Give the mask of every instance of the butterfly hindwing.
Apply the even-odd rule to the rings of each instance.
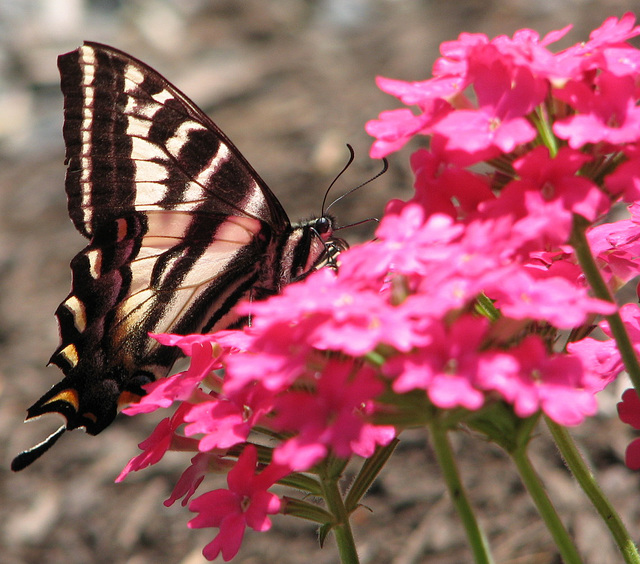
[[[232,309],[243,296],[258,299],[326,264],[347,244],[331,237],[331,231],[316,229],[316,219],[293,227],[278,200],[233,144],[197,106],[152,68],[121,51],[95,43],[85,43],[80,49],[58,57],[64,97],[68,208],[73,224],[90,242],[72,261],[72,290],[56,311],[61,341],[50,362],[61,368],[65,377],[28,410],[27,420],[50,412],[64,415],[66,429],[82,427],[94,435],[106,427],[116,415],[118,404],[144,394],[141,386],[168,373],[177,355],[175,349],[160,345],[147,334],[207,332],[227,327],[238,320]],[[21,469],[47,450],[61,435],[60,429],[44,442],[16,458],[13,469]]]

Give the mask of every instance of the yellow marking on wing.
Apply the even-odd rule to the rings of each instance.
[[[59,354],[72,366],[70,367],[75,367],[78,363],[79,358],[77,348],[72,344],[68,344],[65,348],[61,350]]]
[[[85,307],[81,301],[76,295],[72,295],[64,302],[64,306],[72,315],[75,327],[79,333],[83,332],[85,330],[87,321]]]
[[[46,402],[43,406],[54,402],[61,401],[70,405],[77,411],[79,404],[79,399],[78,394],[76,390],[72,388],[67,388],[69,389],[64,390]]]
[[[90,276],[94,279],[98,279],[101,273],[102,256],[102,252],[98,249],[94,249],[87,252],[86,256],[89,262],[89,272]]]

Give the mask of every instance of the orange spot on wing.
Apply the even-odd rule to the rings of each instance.
[[[126,407],[130,404],[140,402],[141,396],[128,391],[123,391],[120,395],[118,399],[118,409],[120,410]]]

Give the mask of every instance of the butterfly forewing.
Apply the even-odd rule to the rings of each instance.
[[[96,435],[114,419],[119,402],[143,394],[142,385],[168,373],[178,353],[147,337],[149,332],[207,332],[227,327],[238,320],[232,308],[244,297],[258,299],[328,263],[335,265],[335,256],[346,244],[331,237],[331,232],[319,234],[314,220],[292,227],[280,203],[242,155],[216,125],[184,95],[150,67],[121,51],[95,43],[85,43],[80,49],[58,57],[64,101],[67,173],[66,182],[70,218],[89,243],[72,261],[72,290],[56,311],[62,341],[50,360],[64,371],[65,377],[28,410],[28,419],[54,412],[64,415],[67,429],[81,427]],[[13,469],[21,469],[47,450],[60,435],[61,431],[15,459]]]
[[[147,65],[115,49],[97,44],[87,43],[77,51],[58,57],[65,103],[64,137],[67,147],[69,212],[77,228],[89,238],[95,225],[121,211],[178,210],[186,211],[203,210],[222,215],[237,214],[254,217],[284,232],[289,222],[284,210],[263,181],[218,127],[183,94]]]

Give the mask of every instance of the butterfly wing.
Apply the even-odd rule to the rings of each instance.
[[[277,290],[276,255],[279,247],[296,247],[290,239],[292,228],[285,212],[268,187],[220,129],[183,94],[150,67],[121,51],[95,43],[86,43],[79,49],[59,57],[65,113],[64,134],[68,167],[66,182],[70,217],[78,230],[91,241],[72,261],[72,291],[56,311],[62,341],[50,360],[64,371],[65,377],[28,410],[28,419],[54,412],[64,415],[67,429],[81,427],[96,435],[114,419],[119,401],[131,399],[131,394],[142,394],[141,385],[167,374],[176,357],[174,349],[162,346],[148,337],[148,332],[205,332],[228,326],[234,321],[232,307],[258,283],[263,291]],[[60,436],[60,431],[36,448],[40,450],[16,465],[25,466],[42,453]]]
[[[205,211],[228,215],[238,213],[256,218],[276,229],[283,229],[290,221],[277,199],[255,171],[224,133],[188,98],[151,67],[123,52],[105,45],[87,42],[79,49],[58,58],[65,104],[64,136],[67,149],[66,159],[69,165],[66,184],[70,216],[80,232],[89,237],[104,218],[109,219],[120,212],[158,210]]]

